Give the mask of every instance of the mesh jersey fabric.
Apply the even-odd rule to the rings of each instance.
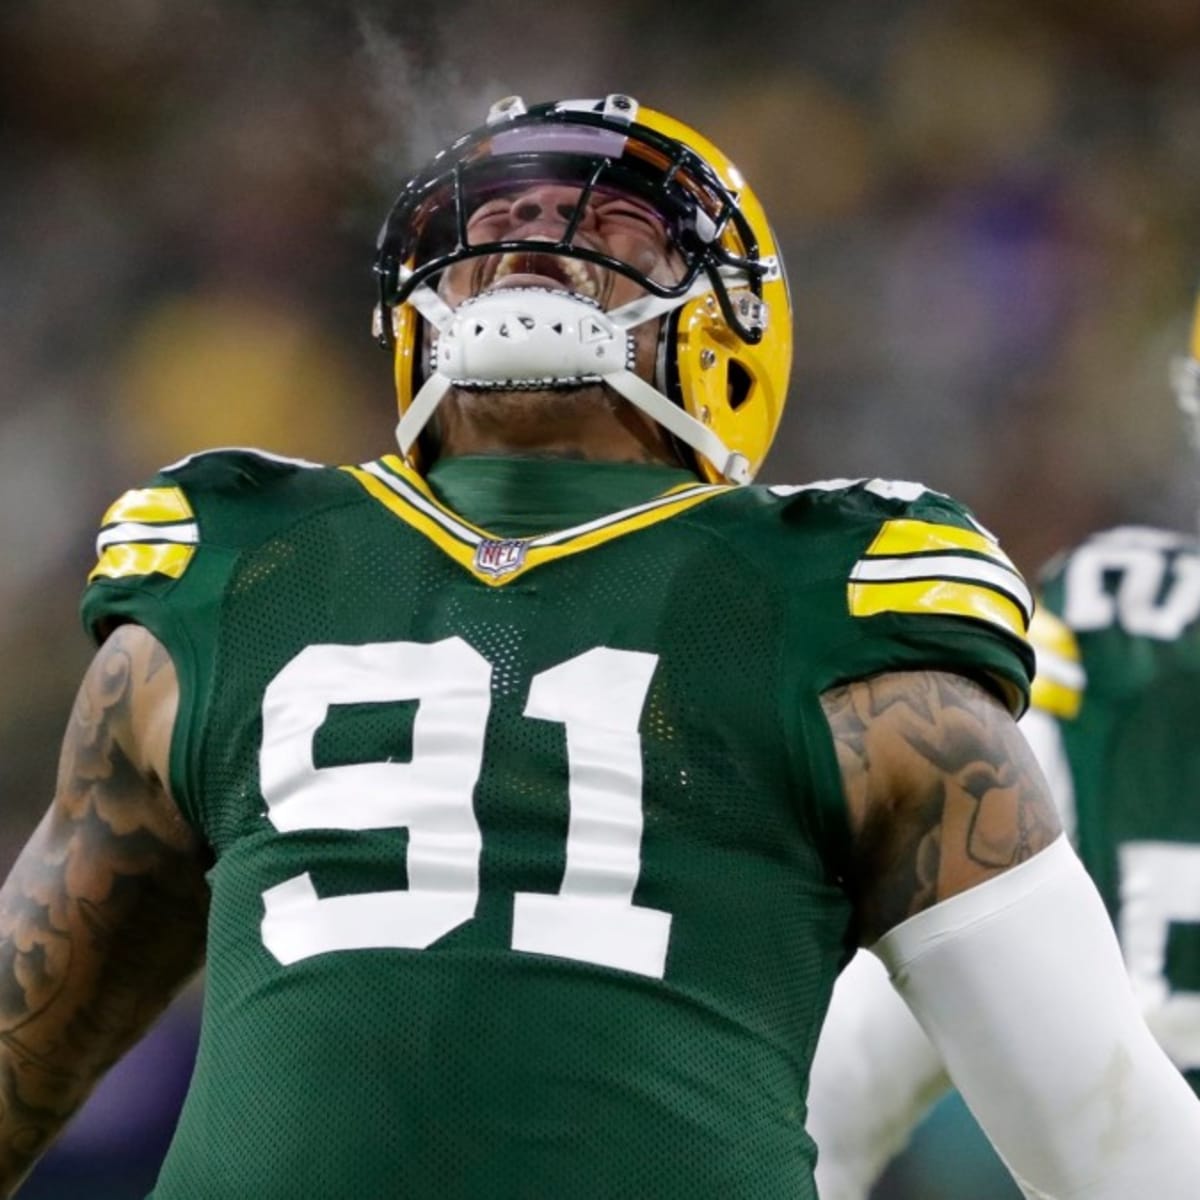
[[[848,600],[850,575],[883,529],[916,523],[978,537],[962,507],[935,493],[835,483],[806,489],[709,488],[683,512],[663,507],[560,542],[534,567],[498,583],[451,555],[506,489],[531,489],[576,518],[592,514],[562,492],[567,480],[605,505],[637,509],[680,482],[676,474],[521,461],[477,471],[462,462],[442,483],[469,512],[458,522],[430,507],[437,494],[372,494],[371,477],[226,451],[187,459],[114,507],[109,537],[136,539],[84,592],[83,620],[98,638],[116,621],[140,621],[168,646],[180,677],[181,707],[172,749],[172,792],[215,853],[204,1016],[196,1071],[154,1200],[370,1197],[619,1200],[813,1200],[813,1145],[804,1130],[807,1073],[833,982],[853,943],[852,918],[838,875],[848,838],[834,751],[817,697],[834,684],[880,670],[931,667],[967,672],[1022,703],[1033,664],[1021,634],[946,606],[962,582],[905,583],[906,604],[856,617]],[[424,916],[469,895],[463,918],[422,947],[345,945],[283,963],[265,944],[265,896],[310,885],[325,915],[340,903],[414,903]],[[599,912],[668,929],[661,968],[614,966],[567,930],[548,952],[518,948],[518,905],[608,886],[621,873],[633,890]],[[311,679],[335,694],[298,733],[283,727],[311,698]],[[419,778],[448,793],[434,802],[391,794]],[[380,674],[411,651],[426,665],[399,683]],[[171,558],[145,526],[160,504]],[[377,933],[368,919],[335,936],[369,942]],[[323,786],[323,816],[295,817]],[[411,827],[386,815],[396,803],[414,805]],[[648,673],[632,691],[621,673],[626,663]],[[296,752],[291,774],[277,769],[283,751]],[[602,809],[622,804],[622,832]],[[464,769],[464,748],[479,754],[478,769]]]
[[[1073,717],[1058,716],[1074,790],[1077,850],[1102,894],[1118,932],[1133,982],[1146,1007],[1148,1020],[1166,1051],[1200,1095],[1200,754],[1196,742],[1200,721],[1200,544],[1194,538],[1158,529],[1126,526],[1097,533],[1047,566],[1041,584],[1044,605],[1063,620],[1074,637],[1082,673],[1082,701]]]

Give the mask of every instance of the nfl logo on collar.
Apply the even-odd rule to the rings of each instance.
[[[508,574],[520,568],[525,559],[528,543],[521,540],[485,540],[478,544],[475,551],[474,562],[475,569],[482,573],[496,577]]]

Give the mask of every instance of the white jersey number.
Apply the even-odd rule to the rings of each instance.
[[[1148,1024],[1170,1059],[1182,1070],[1200,1069],[1200,993],[1172,991],[1167,976],[1167,950],[1171,923],[1200,923],[1200,846],[1179,843],[1146,841],[1125,843],[1119,849],[1121,899],[1118,932],[1130,977]]]
[[[1107,628],[1116,621],[1128,634],[1160,640],[1175,640],[1200,614],[1200,557],[1182,552],[1171,558],[1157,545],[1114,540],[1084,547],[1072,557],[1067,572],[1064,619],[1074,631],[1089,631]],[[1120,574],[1115,592],[1108,590],[1105,577]]]
[[[407,828],[407,889],[320,898],[307,871],[265,891],[262,936],[266,948],[284,965],[330,951],[375,948],[425,948],[473,917],[478,901],[482,839],[472,797],[483,766],[485,731],[491,703],[491,664],[459,637],[429,644],[317,645],[302,650],[274,679],[264,693],[260,776],[269,819],[281,833],[323,829],[364,830]],[[662,978],[672,916],[632,903],[641,868],[642,768],[638,724],[658,658],[652,654],[599,647],[533,676],[524,716],[565,725],[569,763],[569,815],[564,876],[558,894],[515,894],[512,949],[575,959]],[[332,705],[417,700],[410,761],[315,767],[313,742]]]

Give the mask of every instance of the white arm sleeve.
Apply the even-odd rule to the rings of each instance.
[[[1030,1200],[1192,1200],[1200,1194],[1200,1103],[1151,1036],[1139,1013],[1103,903],[1065,838],[1060,837],[1052,846],[1004,874],[938,904],[892,929],[873,948],[891,972],[893,981],[941,1053],[954,1082]]]
[[[838,978],[810,1075],[808,1130],[818,1144],[816,1179],[821,1200],[864,1200],[889,1160],[903,1148],[935,1099],[950,1086],[939,1055],[891,984],[879,959],[861,950]]]

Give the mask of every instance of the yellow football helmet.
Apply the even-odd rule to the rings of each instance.
[[[516,96],[494,104],[485,125],[457,139],[407,182],[380,231],[374,267],[380,291],[374,330],[381,345],[393,350],[400,419],[397,434],[403,454],[419,466],[418,437],[449,386],[471,388],[573,387],[603,381],[664,425],[705,480],[747,483],[759,468],[775,435],[786,399],[791,360],[792,322],[788,287],[775,239],[759,201],[731,161],[700,134],[668,116],[642,107],[631,97],[615,93],[602,100],[561,101],[528,107]],[[642,289],[638,299],[608,312],[569,281],[587,276],[579,264],[563,272],[567,290],[505,288],[451,307],[436,291],[443,271],[465,260],[506,254],[560,256],[627,276]],[[652,208],[666,232],[676,270],[668,281],[590,246],[578,235],[590,197],[610,193],[631,197]],[[578,201],[559,241],[513,239],[471,243],[467,220],[483,203],[544,182],[578,189]],[[659,320],[657,367],[652,384],[633,373],[632,327]]]
[[[1188,355],[1176,358],[1172,364],[1172,381],[1179,406],[1184,415],[1193,445],[1200,450],[1200,293],[1198,293],[1193,317]]]

